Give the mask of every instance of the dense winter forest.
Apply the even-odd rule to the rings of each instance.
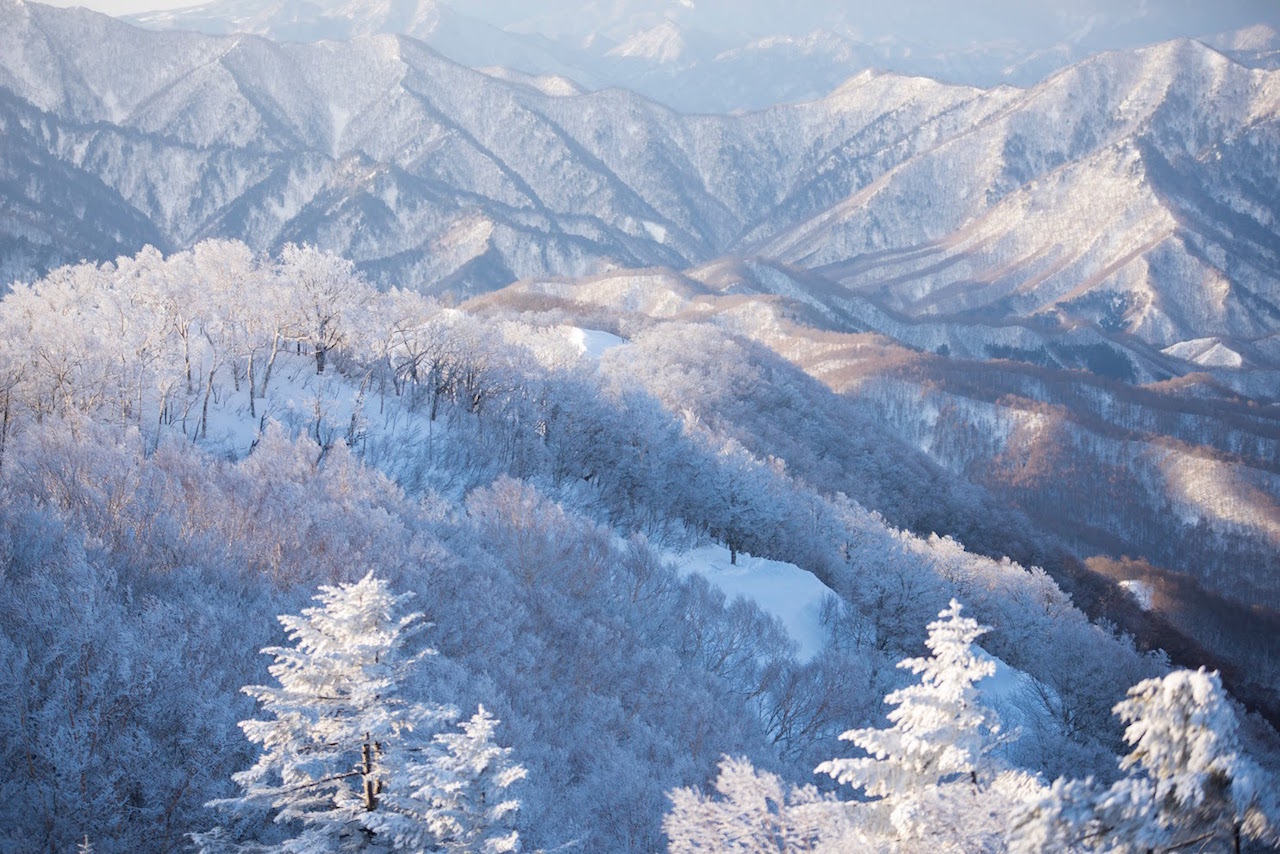
[[[1050,548],[987,493],[958,485],[758,338],[764,320],[604,314],[579,301],[517,311],[501,298],[451,306],[410,291],[372,288],[343,258],[301,245],[263,256],[236,242],[206,241],[187,251],[60,268],[0,301],[0,762],[0,849],[17,851],[332,850],[552,851],[1233,850],[1280,840],[1275,731],[1228,697],[1216,673],[1179,669],[1104,621],[1091,621],[1045,570],[983,555],[929,529],[992,537],[995,524],[1027,556]],[[780,611],[780,597],[726,595],[728,579],[751,582],[766,570],[807,577],[821,593],[801,614]]]

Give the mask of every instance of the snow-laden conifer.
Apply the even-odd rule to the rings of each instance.
[[[319,607],[304,609],[301,615],[279,617],[294,645],[263,650],[277,659],[269,669],[279,686],[249,686],[243,690],[260,701],[265,717],[240,723],[247,737],[263,749],[254,767],[233,776],[244,791],[240,797],[214,803],[223,808],[261,807],[273,811],[275,821],[288,829],[288,838],[270,851],[394,850],[377,834],[379,811],[395,809],[395,794],[409,787],[397,774],[419,750],[430,752],[429,734],[455,713],[441,705],[413,701],[400,695],[406,678],[434,649],[408,653],[407,646],[426,626],[420,613],[402,613],[407,595],[393,595],[387,583],[368,574],[357,583],[320,588]]]
[[[1217,672],[1178,670],[1161,678],[1147,679],[1129,689],[1126,699],[1115,706],[1115,713],[1128,725],[1123,736],[1132,749],[1119,763],[1129,774],[1106,789],[1087,781],[1057,781],[1044,797],[1015,820],[1011,841],[1013,850],[1030,852],[1055,847],[1119,854],[1184,850],[1239,851],[1245,839],[1273,844],[1279,840],[1280,813],[1270,776],[1240,749],[1237,717],[1226,697]]]
[[[990,755],[1004,740],[997,714],[982,703],[976,683],[995,672],[995,663],[975,650],[974,641],[990,629],[961,614],[962,606],[954,600],[928,625],[930,657],[905,659],[898,665],[920,676],[919,682],[888,694],[884,701],[897,707],[887,715],[893,726],[886,729],[855,729],[840,735],[870,754],[865,757],[828,760],[814,769],[860,789],[877,800],[850,806],[861,832],[883,851],[916,851],[929,845],[944,850],[985,850],[998,845],[1005,831],[1001,817],[1039,793],[1042,784],[1033,776],[1004,766]]]
[[[526,769],[510,760],[512,750],[494,744],[493,735],[499,722],[481,706],[475,715],[458,725],[459,732],[437,733],[430,749],[419,754],[401,754],[409,760],[395,771],[400,784],[384,798],[389,808],[369,818],[369,824],[403,850],[428,850],[464,854],[502,854],[519,850],[519,837],[513,826],[514,813],[519,809],[519,801],[507,796],[507,788],[527,775]]]
[[[904,659],[898,666],[919,675],[921,681],[886,695],[885,702],[897,707],[887,715],[893,726],[887,729],[864,728],[847,731],[839,737],[852,742],[870,754],[866,757],[828,760],[815,769],[874,796],[886,796],[966,775],[974,779],[985,755],[996,745],[1000,727],[997,715],[980,701],[975,683],[995,672],[995,663],[974,653],[973,642],[990,629],[960,614],[962,606],[954,600],[928,625],[930,657]]]

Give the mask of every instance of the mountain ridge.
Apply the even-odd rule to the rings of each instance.
[[[422,39],[465,66],[508,66],[529,74],[565,76],[591,89],[622,85],[684,112],[726,112],[819,97],[862,67],[882,67],[910,75],[924,75],[959,84],[1030,86],[1102,49],[1128,48],[1181,36],[1214,37],[1243,61],[1269,63],[1264,27],[1280,25],[1280,17],[1240,3],[1219,4],[1211,15],[1175,2],[1089,4],[1047,15],[1004,0],[985,0],[968,16],[947,16],[919,1],[881,8],[834,9],[828,4],[799,2],[783,8],[767,3],[611,3],[584,7],[545,0],[519,8],[475,2],[455,7],[448,1],[277,3],[265,9],[236,0],[214,0],[196,7],[135,15],[131,19],[149,27],[191,29],[222,34],[238,30],[290,41],[346,38],[374,32],[396,32]]]
[[[522,278],[662,265],[680,269],[728,255],[759,256],[817,270],[849,291],[919,319],[934,315],[1062,327],[1089,323],[1106,335],[1133,334],[1157,350],[1212,337],[1264,367],[1280,361],[1272,342],[1280,325],[1276,239],[1280,206],[1269,192],[1280,157],[1280,73],[1246,67],[1191,39],[1096,56],[1030,89],[976,89],[880,72],[858,73],[821,100],[730,116],[684,115],[621,89],[555,96],[458,65],[411,37],[382,35],[314,44],[279,44],[255,37],[151,33],[98,15],[6,0],[2,25],[20,47],[0,61],[0,84],[37,112],[6,111],[52,159],[45,178],[70,192],[79,175],[115,193],[130,225],[101,257],[149,242],[175,249],[215,235],[244,239],[261,251],[304,240],[346,253],[380,282],[476,293]],[[30,217],[12,236],[15,256],[58,261],[54,235],[69,226]],[[38,208],[37,200],[15,198],[14,205]],[[137,55],[126,71],[118,56]]]

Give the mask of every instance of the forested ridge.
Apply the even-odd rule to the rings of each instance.
[[[957,485],[747,333],[716,322],[601,313],[596,328],[492,305],[450,306],[410,291],[374,289],[344,259],[301,245],[265,257],[238,243],[211,241],[166,257],[152,250],[109,264],[61,268],[0,301],[0,742],[4,773],[0,848],[18,851],[157,851],[286,844],[391,846],[397,838],[424,850],[482,850],[516,838],[522,850],[715,850],[751,836],[723,816],[742,797],[784,826],[764,831],[778,850],[896,850],[1052,845],[1116,851],[1132,843],[1167,851],[1189,839],[1274,841],[1274,732],[1227,699],[1215,675],[1171,670],[1166,657],[1083,615],[1043,570],[966,551],[958,540],[890,527],[993,511],[1020,520],[980,490]],[[729,599],[707,575],[680,569],[682,554],[711,545],[809,570],[831,591],[819,615],[822,649],[802,657],[788,625],[748,598]],[[318,768],[271,764],[267,724],[300,709],[293,683],[379,698],[348,719],[330,759],[341,778],[300,806],[260,792]],[[968,709],[915,748],[886,747],[932,690]],[[314,667],[308,631],[328,614],[347,621],[331,633],[341,668],[294,683],[281,661]],[[504,780],[493,833],[463,831],[466,795],[490,769]],[[811,428],[855,449],[831,466]],[[965,749],[938,763],[929,751],[938,738]],[[1194,727],[1165,725],[1189,708],[1204,711]],[[1184,745],[1192,759],[1162,759],[1158,745]],[[312,738],[314,725],[293,726],[288,738]],[[1022,817],[993,828],[991,810]]]

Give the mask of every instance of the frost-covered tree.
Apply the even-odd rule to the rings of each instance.
[[[519,837],[512,824],[520,801],[506,796],[508,787],[527,776],[526,769],[510,760],[511,749],[496,745],[492,738],[499,721],[481,706],[475,715],[458,726],[461,731],[436,734],[430,751],[408,761],[398,772],[407,785],[385,795],[387,809],[369,817],[370,826],[404,850],[433,850],[458,854],[500,854],[519,850]]]
[[[885,701],[898,707],[889,714],[892,728],[852,730],[841,735],[866,751],[869,757],[825,761],[815,770],[862,789],[867,799],[844,801],[819,796],[813,788],[792,790],[771,774],[757,772],[746,760],[723,760],[715,787],[720,797],[709,797],[694,789],[678,789],[669,795],[674,807],[663,824],[673,851],[814,852],[878,851],[913,852],[927,848],[956,852],[1000,850],[1003,846],[1004,816],[1040,794],[1042,786],[1036,777],[1009,767],[990,754],[1002,741],[997,715],[981,703],[976,683],[996,670],[993,662],[974,649],[974,641],[988,628],[960,615],[961,607],[954,599],[929,627],[930,658],[908,658],[899,665],[920,675],[920,682],[890,693]]]
[[[669,794],[673,807],[662,823],[670,842],[670,854],[696,854],[700,852],[738,852],[750,854],[852,850],[865,849],[851,824],[846,820],[847,812],[840,802],[820,796],[814,787],[791,787],[774,774],[758,771],[747,759],[724,757],[719,766],[719,773],[714,785],[718,799],[695,788],[679,788]]]
[[[281,250],[278,273],[287,284],[292,301],[293,338],[311,347],[314,354],[317,374],[325,373],[329,353],[348,344],[358,325],[358,315],[364,311],[373,290],[361,280],[351,261],[306,245],[288,244]]]
[[[1115,712],[1127,725],[1124,738],[1134,749],[1120,762],[1123,769],[1139,769],[1150,782],[1155,805],[1154,817],[1160,827],[1169,829],[1183,847],[1189,837],[1230,840],[1238,851],[1241,838],[1276,840],[1278,825],[1273,783],[1259,766],[1240,752],[1237,717],[1226,698],[1218,672],[1206,673],[1203,667],[1197,671],[1179,670],[1161,679],[1147,679],[1129,690],[1127,699],[1116,706]]]
[[[973,649],[974,640],[990,629],[960,614],[962,606],[954,600],[929,627],[928,647],[932,652],[931,657],[905,659],[897,665],[920,676],[920,682],[890,693],[884,702],[897,707],[887,715],[893,726],[887,729],[854,729],[842,734],[840,739],[851,741],[869,754],[866,758],[832,759],[815,769],[880,798],[965,775],[975,781],[984,757],[995,744],[1000,727],[997,715],[980,701],[975,683],[995,672],[995,662],[978,656]]]
[[[254,767],[233,776],[244,792],[239,798],[213,802],[223,808],[265,807],[275,812],[275,822],[288,828],[285,840],[271,851],[393,850],[378,834],[379,810],[397,810],[397,794],[411,785],[395,773],[415,764],[414,752],[430,748],[423,732],[430,732],[454,713],[440,705],[412,701],[401,695],[406,677],[432,650],[407,653],[407,644],[426,627],[419,613],[402,614],[407,594],[398,596],[370,573],[357,583],[320,588],[319,607],[304,609],[301,616],[279,617],[294,645],[263,650],[277,659],[270,669],[279,686],[249,686],[244,690],[259,701],[268,717],[240,723],[247,737],[263,749]],[[410,813],[404,820],[420,820]]]
[[[962,606],[954,600],[928,627],[931,657],[904,659],[898,666],[919,675],[921,681],[886,695],[885,702],[897,707],[887,715],[893,726],[886,729],[864,728],[846,732],[840,736],[866,751],[867,757],[828,760],[816,769],[877,799],[863,806],[868,829],[882,833],[891,849],[904,844],[910,847],[926,839],[945,848],[951,844],[977,849],[1001,835],[1002,828],[992,819],[1037,790],[1039,784],[1029,775],[1003,768],[990,754],[1003,741],[998,716],[981,701],[976,683],[995,672],[995,663],[975,652],[974,640],[990,629],[961,614]]]
[[[1090,781],[1057,781],[1045,797],[1019,817],[1012,833],[1014,849],[1035,852],[1049,846],[1108,852],[1199,850],[1239,850],[1246,839],[1273,845],[1280,840],[1280,809],[1269,774],[1241,752],[1236,715],[1226,698],[1217,672],[1181,670],[1136,684],[1114,711],[1128,725],[1124,735],[1132,750],[1119,763],[1130,774],[1104,790]]]

